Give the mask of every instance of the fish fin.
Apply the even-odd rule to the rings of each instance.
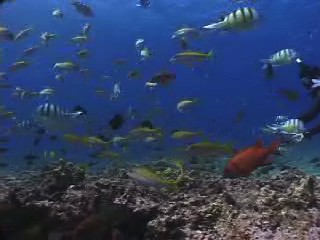
[[[220,21],[222,22],[219,22],[207,25],[202,27],[203,30],[217,30],[223,28],[225,26],[225,22],[224,21]]]
[[[269,59],[260,59],[260,62],[267,64],[271,62],[270,61]]]
[[[210,60],[214,55],[213,50],[210,50],[207,55]]]
[[[312,79],[312,82],[313,84],[311,88],[315,88],[320,87],[320,79]]]

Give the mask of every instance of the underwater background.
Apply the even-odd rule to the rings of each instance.
[[[123,2],[119,1],[87,1],[94,11],[94,17],[88,18],[76,12],[68,1],[41,1],[37,2],[22,0],[1,6],[0,24],[9,27],[12,33],[31,26],[34,32],[20,42],[2,41],[3,58],[0,67],[3,72],[12,63],[20,59],[23,50],[38,43],[40,34],[46,31],[59,35],[49,45],[30,57],[31,65],[27,68],[9,75],[10,85],[31,89],[41,89],[47,86],[55,88],[57,93],[49,98],[51,102],[65,108],[71,108],[76,105],[85,106],[94,125],[92,133],[107,126],[107,122],[117,113],[125,114],[130,107],[136,111],[138,118],[126,122],[122,129],[117,130],[116,134],[124,134],[138,122],[147,119],[163,130],[169,132],[175,129],[190,129],[208,134],[212,140],[232,142],[238,149],[253,143],[259,138],[269,138],[259,130],[278,115],[295,116],[312,104],[298,77],[299,69],[293,64],[276,69],[276,76],[271,80],[265,79],[260,60],[284,48],[294,48],[306,63],[317,64],[320,51],[317,46],[320,36],[318,25],[320,18],[318,13],[320,5],[314,1],[224,1],[173,1],[152,1],[149,8],[139,8],[134,1]],[[170,63],[168,59],[181,50],[179,43],[171,38],[172,33],[184,26],[198,28],[240,7],[254,7],[262,17],[254,28],[247,31],[206,33],[198,40],[190,42],[190,49],[205,52],[214,51],[213,59],[203,62],[194,68]],[[21,153],[51,151],[63,146],[65,142],[52,143],[45,140],[36,148],[32,147],[29,135],[23,137],[12,134],[9,153],[3,159],[8,159],[11,165],[22,165]],[[24,101],[14,100],[10,91],[3,89],[1,93],[1,104],[15,111],[17,119],[29,119],[38,105],[43,104],[46,100],[33,99]],[[78,73],[70,73],[63,82],[56,81],[52,66],[57,62],[61,62],[71,60],[89,69],[90,73],[85,77]],[[75,52],[80,48],[68,40],[79,33],[81,26],[88,22],[92,25],[90,37],[84,47],[90,51],[90,56],[86,59],[78,59]],[[174,72],[178,79],[168,86],[150,91],[144,84],[156,73],[164,70]],[[109,95],[112,90],[112,85],[119,81],[121,85],[121,95],[114,101],[96,96],[94,92],[96,88],[104,88]],[[153,55],[147,61],[141,62],[134,45],[137,38],[143,38]],[[176,103],[183,98],[197,98],[199,102],[191,111],[182,114],[176,110]],[[293,102],[279,95],[277,91],[284,88],[299,92],[300,99]],[[299,152],[316,151],[318,139],[303,144],[309,149],[299,148]],[[141,79],[131,80],[127,78],[127,72],[138,69],[142,75]],[[76,147],[68,153],[76,161],[81,161],[82,156]],[[53,18],[50,13],[57,8],[61,9],[65,16],[61,19]],[[113,63],[118,59],[127,59],[127,64],[118,67]],[[172,148],[172,143],[168,138],[162,151]],[[107,80],[100,80],[105,75],[112,76]],[[238,115],[241,119],[236,121]]]
[[[245,240],[258,239],[267,240],[320,239],[320,136],[282,146],[278,136],[265,131],[265,126],[274,123],[277,116],[296,118],[314,103],[299,79],[300,67],[291,58],[288,64],[273,67],[274,75],[263,69],[263,60],[284,49],[294,49],[306,64],[320,66],[319,1],[287,0],[268,1],[244,0],[225,1],[147,0],[132,1],[110,0],[61,1],[55,0],[1,0],[0,5],[0,239],[16,240],[177,240]],[[259,13],[259,19],[242,15],[239,30],[230,28],[207,32],[202,26],[223,21],[231,13],[252,14],[254,8]],[[191,31],[184,36],[172,37],[180,29]],[[319,117],[305,127],[309,128],[320,123]],[[241,27],[251,21],[258,20],[250,27]]]

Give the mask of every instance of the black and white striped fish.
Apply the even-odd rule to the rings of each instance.
[[[53,130],[66,129],[72,127],[73,123],[71,120],[87,113],[85,109],[78,106],[72,111],[65,110],[60,107],[57,105],[50,103],[44,103],[46,104],[39,105],[36,110],[35,115],[35,120],[40,126],[44,127],[49,130],[55,129]]]
[[[293,63],[298,57],[298,53],[295,50],[291,49],[283,49],[273,54],[267,59],[263,59],[260,61],[266,64],[271,64],[273,67],[285,65]]]
[[[245,8],[240,8],[227,15],[223,17],[222,21],[207,25],[201,28],[204,28],[202,29],[214,30],[221,29],[219,30],[238,29],[245,29],[250,27],[259,20],[259,15],[257,11],[255,9],[247,7],[243,7]]]

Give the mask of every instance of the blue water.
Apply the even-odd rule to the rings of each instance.
[[[110,135],[124,135],[143,120],[148,119],[168,133],[174,129],[185,129],[207,133],[211,139],[234,143],[237,149],[251,144],[259,138],[272,139],[260,132],[260,128],[273,121],[275,115],[286,115],[294,117],[309,106],[311,102],[298,77],[299,71],[297,66],[293,64],[276,69],[276,77],[272,80],[266,80],[259,60],[267,57],[273,53],[285,48],[294,48],[307,63],[320,65],[320,56],[319,41],[320,3],[316,1],[262,1],[239,3],[228,1],[180,1],[154,0],[149,8],[145,9],[137,7],[135,1],[86,1],[93,9],[95,17],[87,18],[78,13],[68,1],[32,1],[20,0],[0,7],[0,23],[16,33],[30,25],[35,28],[30,36],[19,42],[1,42],[4,58],[0,66],[0,72],[5,71],[9,65],[20,59],[23,49],[40,43],[40,33],[45,32],[55,33],[59,36],[30,58],[32,64],[29,68],[8,74],[10,84],[29,89],[40,90],[47,86],[55,88],[58,94],[50,98],[50,102],[69,109],[76,105],[81,105],[90,111],[88,115],[94,124],[89,134],[98,134],[101,128],[107,128],[108,121],[117,113],[125,114],[130,106],[138,112],[136,120],[128,120],[123,128]],[[213,50],[216,56],[211,60],[200,64],[193,69],[182,65],[171,64],[168,59],[181,50],[178,42],[171,39],[172,33],[183,26],[198,27],[214,22],[223,15],[243,6],[253,7],[263,16],[258,25],[248,31],[220,33],[207,33],[200,39],[191,42],[191,49],[206,52]],[[33,151],[37,153],[67,147],[69,155],[78,162],[85,158],[78,151],[79,147],[60,141],[54,143],[45,140],[36,148],[32,148],[31,136],[19,137],[13,135],[10,144],[11,151],[7,156],[7,161],[11,163],[23,164],[22,155]],[[17,119],[30,119],[36,107],[46,101],[36,99],[23,101],[13,100],[10,90],[1,90],[1,103],[17,113]],[[51,69],[55,63],[72,60],[91,70],[89,76],[84,77],[78,73],[69,73],[63,83],[54,79],[56,73]],[[84,45],[90,52],[90,58],[79,61],[76,55],[78,47],[70,43],[70,39],[79,34],[83,25],[88,22],[92,25],[89,42]],[[177,80],[168,86],[151,91],[143,86],[155,74],[164,70],[177,73]],[[114,82],[121,82],[121,95],[115,102],[95,96],[96,87],[105,88],[110,95]],[[139,38],[145,39],[146,45],[153,50],[153,57],[140,64],[135,47],[135,41]],[[199,104],[186,113],[177,113],[176,104],[181,98],[199,98]],[[300,93],[301,99],[297,102],[291,102],[275,94],[276,90],[282,88],[294,89]],[[141,70],[143,77],[137,80],[126,79],[128,72],[136,69]],[[64,19],[56,19],[50,15],[55,8],[61,9],[64,13]],[[112,63],[119,58],[126,58],[130,62],[123,66],[117,67]],[[243,121],[237,124],[234,123],[235,116],[241,109],[245,113]],[[172,145],[168,138],[164,146],[164,153]],[[100,80],[103,75],[113,76],[110,80]],[[161,110],[157,115],[151,112],[156,108]]]

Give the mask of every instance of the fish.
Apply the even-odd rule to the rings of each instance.
[[[172,81],[176,79],[176,75],[177,74],[166,71],[162,71],[153,76],[151,80],[149,82],[151,83],[163,85],[167,85],[172,82]]]
[[[3,72],[0,72],[0,80],[8,80],[8,76],[7,73]]]
[[[113,130],[117,130],[121,128],[125,122],[125,117],[124,119],[123,115],[119,114],[115,114],[113,118],[109,121],[109,125],[112,129]]]
[[[82,111],[75,111],[69,112],[71,111],[61,109],[58,105],[53,104],[47,102],[47,103],[39,105],[35,110],[34,119],[36,123],[37,124],[41,127],[43,127],[52,130],[57,130],[61,129],[66,130],[73,127],[73,123],[71,120],[80,116],[84,114]]]
[[[93,17],[94,15],[93,11],[90,6],[79,1],[75,0],[74,0],[72,1],[71,2],[71,3],[79,13],[86,17]]]
[[[141,77],[141,75],[140,71],[136,70],[132,70],[134,71],[130,71],[127,75],[127,78],[130,79],[137,79]]]
[[[162,130],[158,128],[140,127],[142,126],[135,128],[131,130],[130,129],[129,135],[133,136],[134,137],[140,137],[144,138],[149,137],[162,137],[163,135]]]
[[[299,100],[300,99],[300,95],[299,92],[295,91],[296,90],[286,89],[281,89],[277,91],[280,96],[282,96],[286,98],[288,100],[292,102],[295,102]]]
[[[91,30],[91,25],[88,23],[87,23],[82,27],[81,34],[84,36],[89,36],[89,34]]]
[[[72,42],[76,44],[81,45],[85,43],[86,41],[87,43],[88,37],[84,35],[81,35],[79,36],[74,37],[71,39],[71,43]]]
[[[271,64],[273,68],[274,67],[286,65],[293,63],[298,57],[300,55],[293,49],[283,49],[273,54],[267,59],[261,59],[260,61],[265,64],[263,67],[263,69],[267,68],[269,66],[266,64]]]
[[[196,98],[188,98],[190,99],[185,99],[178,102],[176,106],[177,111],[182,113],[183,112],[193,106],[198,103],[198,99]]]
[[[203,134],[200,132],[185,131],[181,130],[176,130],[172,131],[170,138],[171,137],[172,139],[179,140],[189,140],[200,136]]]
[[[53,67],[53,69],[66,70],[79,70],[79,66],[73,62],[69,61],[64,62],[56,63]]]
[[[15,37],[14,38],[14,34],[7,28],[3,27],[0,26],[0,40],[6,40],[13,41]]]
[[[77,53],[78,56],[82,58],[85,58],[89,56],[89,50],[85,49],[81,49],[83,50],[79,50]]]
[[[40,90],[37,94],[40,96],[45,96],[47,98],[52,95],[56,94],[56,93],[55,89],[48,87],[47,88]]]
[[[175,63],[184,64],[188,66],[193,66],[193,64],[205,61],[211,59],[214,55],[213,51],[209,51],[208,53],[199,52],[188,50],[185,51],[180,53],[178,53],[171,58],[170,61],[171,63]]]
[[[263,146],[263,143],[260,139],[256,144],[245,149],[239,152],[229,161],[224,170],[224,177],[246,177],[250,175],[253,171],[262,166],[269,165],[267,164],[273,163],[269,157],[276,152],[281,143],[279,140],[273,141],[271,145],[267,148]]]
[[[120,59],[116,59],[113,63],[116,65],[124,65],[128,63],[128,59],[124,58],[118,58]]]
[[[40,46],[38,45],[36,45],[25,49],[24,51],[23,49],[23,56],[28,56],[32,55],[37,52],[40,48]]]
[[[150,48],[144,47],[140,52],[140,58],[141,56],[140,60],[142,61],[145,61],[146,60],[152,56],[152,52]]]
[[[195,28],[185,27],[180,29],[179,29],[173,34],[171,38],[174,39],[178,39],[176,38],[183,39],[192,39],[190,38],[196,39],[200,37],[200,30]]]
[[[223,155],[228,155],[233,153],[234,149],[232,144],[224,144],[219,142],[215,142],[205,141],[188,145],[185,149],[185,152],[192,155],[192,156],[211,157],[215,157]]]
[[[48,42],[53,39],[57,37],[57,34],[49,33],[50,32],[45,32],[41,34],[40,37],[41,40],[44,45],[48,46]]]
[[[102,159],[115,160],[119,160],[120,158],[120,154],[116,152],[108,150],[103,150],[92,154],[90,154],[90,157],[97,159]]]
[[[149,0],[138,0],[136,4],[137,7],[147,8],[151,5],[151,1]]]
[[[59,9],[55,9],[52,13],[52,16],[58,18],[63,18],[64,16],[63,12]]]
[[[120,82],[115,82],[117,83],[114,83],[113,87],[113,91],[111,95],[110,96],[110,100],[112,100],[112,101],[117,99],[119,96],[121,92]]]
[[[202,27],[202,29],[207,30],[228,30],[235,29],[240,30],[247,29],[253,26],[259,19],[259,15],[257,11],[253,8],[248,7],[244,7],[236,10],[222,17],[222,20],[218,22],[207,25]]]
[[[15,36],[14,40],[16,41],[21,40],[29,36],[29,35],[33,30],[33,28],[31,27],[27,28],[23,30],[22,30]]]
[[[136,40],[135,45],[137,51],[140,52],[144,47],[145,40],[141,38],[140,38]]]
[[[30,64],[30,62],[25,60],[21,60],[23,61],[19,61],[14,63],[9,66],[9,70],[11,71],[15,71],[23,69],[29,66]]]

